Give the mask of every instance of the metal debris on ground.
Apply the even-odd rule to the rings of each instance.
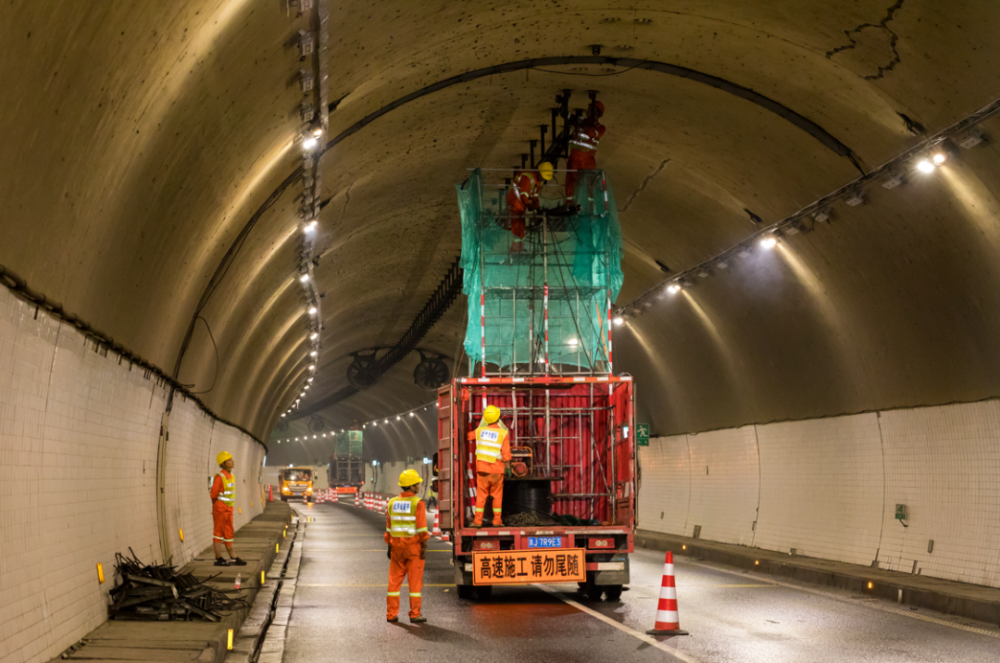
[[[224,593],[211,588],[190,574],[178,572],[174,567],[165,565],[144,565],[130,548],[131,559],[117,552],[115,565],[116,579],[120,581],[111,591],[110,618],[122,620],[186,621],[196,620],[221,621],[220,613],[249,607],[249,602],[240,598],[230,598]]]

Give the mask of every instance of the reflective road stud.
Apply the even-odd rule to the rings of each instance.
[[[680,629],[674,573],[672,551],[666,551],[664,571],[662,579],[656,621],[653,629],[645,633],[652,635],[688,635],[688,632]]]
[[[227,642],[227,650],[233,650],[233,643],[234,633],[233,629],[228,629]]]
[[[179,538],[181,542],[184,542],[184,538],[183,529],[181,528],[179,528]]]
[[[101,563],[97,563],[97,568],[99,583],[102,584],[106,581],[105,580],[103,572],[103,567]]]

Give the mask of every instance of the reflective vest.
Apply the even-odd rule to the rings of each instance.
[[[421,500],[418,496],[406,497],[398,496],[389,500],[388,507],[390,525],[388,531],[392,537],[409,537],[416,536],[418,532],[416,522],[417,507]],[[427,531],[425,526],[421,531]]]
[[[569,145],[572,149],[590,152],[596,151],[599,145],[600,137],[603,132],[596,126],[583,126],[576,129],[572,134],[569,140]]]
[[[493,425],[483,426],[476,429],[476,460],[488,463],[495,463],[499,461],[501,457],[503,444],[508,434],[506,430],[499,426]]]
[[[512,187],[517,199],[528,207],[538,195],[537,190],[539,183],[538,177],[535,172],[527,171],[523,171],[516,174],[513,180]]]
[[[223,485],[223,489],[219,494],[217,499],[231,508],[234,506],[235,500],[235,480],[234,475],[230,474],[230,477],[227,479],[224,473],[220,472],[217,476],[221,477]]]

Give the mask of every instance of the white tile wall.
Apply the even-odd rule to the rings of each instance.
[[[761,505],[755,546],[785,552],[796,547],[798,554],[868,565],[875,559],[881,529],[883,494],[883,467],[876,413],[832,418],[770,424],[757,426],[761,452]]]
[[[0,288],[0,663],[35,663],[51,659],[107,619],[107,593],[113,583],[114,555],[132,548],[143,561],[161,561],[156,502],[157,451],[161,418],[166,406],[166,392],[154,377],[111,354],[105,357],[73,329],[14,297],[9,291]],[[204,467],[215,437],[239,458],[238,472],[256,482],[264,449],[234,428],[214,424],[192,403],[175,402],[173,417],[181,431],[168,459],[168,513],[174,528],[184,522],[186,545],[178,548],[183,558],[210,545],[211,521]],[[258,495],[245,488],[240,494],[243,513],[236,525],[240,525],[262,509]],[[98,583],[96,565],[103,564],[107,583]]]
[[[735,543],[747,542],[744,522],[760,500],[757,528],[748,542],[761,548],[786,552],[795,547],[799,554],[866,565],[878,558],[882,567],[909,572],[915,568],[924,575],[1000,587],[1000,400],[745,427],[741,429],[655,439],[639,453],[643,481],[639,493],[639,528],[690,536],[694,525],[702,524],[702,538]],[[904,528],[894,517],[896,503],[908,505],[908,527]],[[749,440],[754,431],[759,442],[759,459]],[[927,553],[928,541],[934,539],[933,553]]]

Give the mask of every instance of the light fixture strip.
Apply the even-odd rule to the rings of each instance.
[[[659,282],[616,310],[614,315],[621,315],[653,302],[670,286],[682,287],[693,282],[694,276],[704,272],[712,273],[712,267],[720,262],[728,263],[739,254],[746,251],[767,237],[773,237],[787,227],[800,223],[812,215],[818,222],[829,219],[828,207],[838,201],[852,199],[863,194],[864,187],[883,177],[893,177],[894,173],[903,169],[908,162],[916,163],[921,157],[946,141],[971,130],[984,121],[1000,112],[1000,99],[996,99],[988,105],[953,124],[832,192],[773,224],[760,229],[737,244],[708,259],[684,270],[669,278]]]
[[[437,406],[437,401],[433,401],[416,406],[411,409],[391,415],[379,417],[362,423],[362,429],[370,425],[376,426],[381,422],[383,426],[388,424],[390,420],[403,420],[403,417],[414,416],[419,412],[428,408]],[[299,438],[287,438],[275,441],[278,443],[296,441],[300,441]],[[339,432],[345,432],[349,428],[342,428]],[[305,441],[309,438],[306,435],[302,441]],[[355,422],[354,426],[358,426]]]

